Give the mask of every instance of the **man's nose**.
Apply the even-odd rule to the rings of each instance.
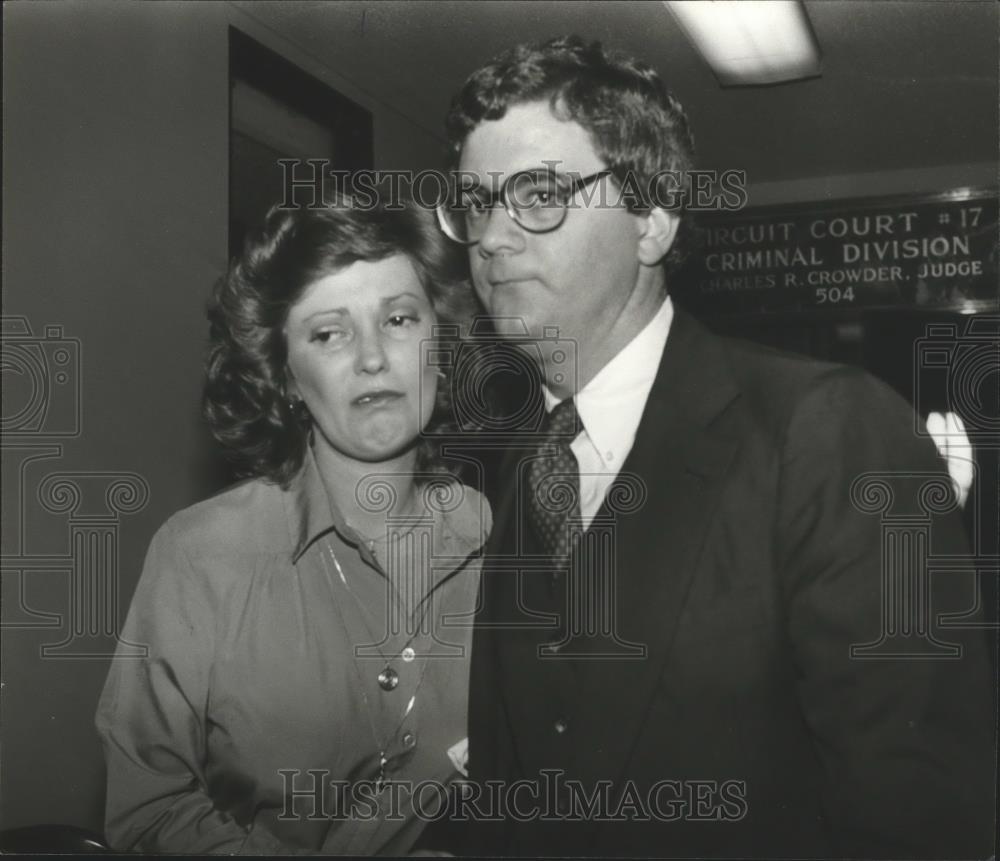
[[[524,248],[524,231],[513,219],[503,206],[497,205],[489,212],[483,234],[478,244],[480,252],[485,255],[491,255],[496,253],[518,251]]]
[[[355,372],[359,374],[376,374],[386,369],[388,365],[388,360],[383,341],[383,333],[377,329],[366,332],[360,332],[358,336],[355,366]]]

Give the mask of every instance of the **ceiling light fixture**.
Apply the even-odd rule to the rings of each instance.
[[[801,0],[664,0],[664,4],[670,11],[685,34],[709,65],[722,86],[769,85],[819,76],[821,72],[820,50]]]

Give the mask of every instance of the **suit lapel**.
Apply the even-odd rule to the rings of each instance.
[[[696,568],[697,559],[725,474],[736,450],[736,437],[727,431],[726,409],[738,396],[738,389],[716,340],[688,316],[678,311],[631,451],[622,469],[620,484],[637,481],[647,497],[635,511],[614,514],[615,491],[610,492],[600,516],[614,515],[615,566],[613,584],[616,638],[643,648],[640,656],[581,661],[574,736],[578,751],[577,762],[585,779],[616,779],[625,768],[666,660]],[[614,709],[602,708],[593,697],[613,695]]]
[[[532,558],[533,542],[530,535],[521,535],[516,475],[526,450],[520,447],[505,458],[504,469],[510,486],[499,501],[494,531],[482,576],[481,605],[476,620],[471,698],[487,711],[478,711],[482,719],[470,724],[470,739],[486,725],[498,727],[491,735],[495,746],[499,739],[510,739],[510,753],[516,762],[499,763],[496,770],[485,773],[494,777],[526,774],[550,753],[547,747],[554,720],[566,711],[567,695],[573,693],[570,668],[539,659],[539,646],[556,638],[557,617],[553,614],[548,620],[532,615],[539,605],[534,601],[552,579],[546,561]],[[491,750],[484,758],[497,755]]]
[[[696,567],[697,559],[724,477],[738,445],[726,409],[740,394],[718,342],[682,311],[677,312],[633,446],[616,484],[590,530],[595,532],[602,517],[614,536],[613,582],[593,591],[614,601],[614,636],[625,645],[610,648],[618,656],[583,658],[538,658],[537,645],[543,638],[536,631],[512,630],[504,623],[525,617],[518,605],[516,564],[524,546],[518,542],[517,466],[530,447],[511,447],[501,466],[505,489],[498,501],[483,579],[482,605],[477,616],[476,649],[490,643],[491,659],[481,652],[479,683],[502,690],[503,709],[510,718],[515,747],[526,766],[544,757],[553,709],[569,716],[579,778],[586,780],[618,779],[627,765],[671,646]],[[573,646],[607,655],[609,637],[583,638]],[[622,514],[615,502],[630,498],[637,482],[645,498],[642,504]],[[583,567],[584,578],[600,577],[609,566],[588,571]],[[637,646],[642,648],[639,656],[624,656]],[[522,576],[549,576],[539,571]],[[602,700],[613,697],[613,708]]]
[[[490,721],[504,723],[509,715],[510,727],[501,731],[511,733],[517,758],[529,763],[538,753],[539,736],[533,731],[540,718],[540,704],[555,707],[553,699],[563,687],[556,666],[538,663],[538,645],[555,637],[556,616],[548,620],[532,615],[529,578],[546,583],[552,575],[543,559],[531,558],[534,551],[532,535],[526,533],[523,512],[523,464],[534,452],[538,439],[537,435],[527,431],[513,437],[500,463],[500,491],[497,496],[493,527],[483,568],[480,605],[476,618],[474,665],[476,672],[471,696],[475,698],[480,686],[484,687],[492,713],[486,716]],[[532,415],[543,410],[540,389],[536,387],[537,403]]]

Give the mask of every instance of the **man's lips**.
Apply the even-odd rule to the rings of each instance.
[[[361,407],[382,406],[404,397],[404,393],[393,390],[373,390],[364,393],[355,398],[351,402],[352,406]]]

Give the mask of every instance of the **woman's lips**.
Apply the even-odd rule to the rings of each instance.
[[[402,392],[387,390],[379,390],[364,393],[351,401],[353,407],[378,407],[387,405],[405,396]]]

